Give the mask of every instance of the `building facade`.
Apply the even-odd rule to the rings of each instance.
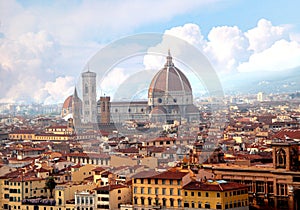
[[[273,155],[273,164],[262,166],[257,166],[226,164],[203,165],[204,169],[215,174],[217,179],[222,179],[239,183],[248,185],[249,201],[250,205],[262,208],[266,206],[276,209],[284,209],[295,210],[300,208],[300,179],[299,156],[299,143],[294,141],[278,140],[272,143]]]
[[[160,122],[167,122],[176,120],[180,122],[184,119],[188,121],[198,121],[200,117],[198,108],[193,103],[193,95],[192,88],[189,81],[182,71],[175,66],[172,60],[172,56],[169,52],[164,66],[153,78],[149,86],[148,93],[148,101],[110,101],[110,96],[101,96],[96,104],[96,73],[89,71],[82,73],[82,102],[78,101],[77,91],[75,90],[72,100],[73,106],[68,105],[71,100],[69,96],[64,103],[67,105],[63,107],[62,113],[68,113],[73,110],[74,125],[80,126],[79,121],[83,123],[95,123],[97,119],[98,124],[122,123],[125,121],[134,121],[143,122],[147,121]],[[80,109],[80,103],[82,103],[82,112]]]

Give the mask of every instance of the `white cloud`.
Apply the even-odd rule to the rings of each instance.
[[[282,26],[273,26],[271,22],[265,19],[260,19],[258,22],[256,27],[247,31],[245,35],[249,40],[250,45],[248,50],[252,50],[256,53],[262,52],[263,51],[269,48],[277,41],[283,39],[287,39],[289,38],[288,33],[286,28]]]
[[[4,89],[0,88],[0,96],[2,103],[6,100],[11,102],[21,100],[27,102],[33,101],[33,95],[40,89],[44,87],[44,83],[54,78],[54,76],[50,69],[55,66],[55,59],[59,54],[59,47],[50,35],[44,31],[41,31],[37,33],[27,33],[22,35],[16,39],[12,40],[5,38],[0,39],[0,62],[1,66],[0,71],[0,84],[3,84]],[[40,98],[39,102],[44,99]]]
[[[69,76],[65,76],[67,77],[60,77],[56,78],[55,82],[46,82],[45,87],[41,89],[43,91],[36,92],[38,93],[34,96],[38,99],[37,100],[41,98],[41,94],[43,99],[46,96],[44,103],[47,104],[51,104],[59,102],[63,102],[68,96],[73,94],[74,92],[74,78]]]
[[[157,70],[163,67],[164,63],[166,62],[165,57],[167,53],[167,49],[170,49],[172,57],[176,57],[176,55],[180,54],[180,47],[177,45],[180,43],[173,43],[174,40],[170,39],[169,35],[170,36],[173,36],[185,41],[194,46],[199,48],[199,50],[202,50],[206,45],[206,41],[205,41],[200,29],[198,25],[190,23],[189,23],[182,26],[174,27],[166,31],[163,33],[169,37],[163,37],[163,41],[161,43],[153,47],[157,50],[154,51],[158,51],[164,52],[164,55],[156,55],[152,54],[153,48],[151,48],[147,51],[150,52],[146,55],[144,57],[143,63],[146,69],[151,70]],[[175,59],[174,62],[176,63]]]
[[[204,51],[214,66],[218,71],[224,71],[228,72],[233,71],[240,61],[247,59],[248,55],[247,49],[249,45],[247,38],[243,34],[241,30],[236,26],[231,27],[227,26],[216,27],[212,28],[208,35],[208,39],[207,46]]]
[[[245,62],[238,66],[238,70],[241,72],[267,71],[280,71],[293,68],[300,66],[300,44],[294,41],[289,42],[285,40],[280,40],[275,42],[271,47],[259,53],[251,55],[248,62]]]
[[[74,77],[79,74],[89,58],[99,50],[103,41],[114,39],[132,32],[137,28],[143,25],[168,21],[177,15],[183,14],[196,9],[200,10],[207,5],[217,0],[193,1],[174,1],[170,0],[164,1],[155,1],[149,0],[141,2],[136,0],[120,1],[70,1],[66,2],[62,1],[44,1],[33,4],[26,2],[19,2],[13,1],[0,1],[0,75],[0,85],[3,89],[0,90],[0,101],[15,101],[20,100],[31,101],[33,98],[39,102],[45,100],[45,94],[35,93],[38,89],[43,88],[46,82],[52,82],[59,76],[70,75]],[[8,77],[13,82],[7,82]]]
[[[172,35],[184,40],[195,46],[205,54],[219,74],[238,71],[242,72],[257,71],[279,71],[300,66],[299,55],[300,46],[299,35],[289,31],[290,26],[273,26],[270,20],[260,19],[256,27],[244,32],[236,26],[225,26],[213,27],[208,34],[207,40],[204,38],[198,25],[194,24],[186,24],[182,26],[175,27],[165,31],[165,34]],[[160,69],[165,61],[164,56],[153,55],[149,54],[144,57],[144,64],[147,69]],[[180,49],[172,48],[172,44],[164,40],[155,48],[165,50],[170,48],[174,57],[180,53]],[[148,52],[151,52],[151,47]]]
[[[117,67],[109,71],[109,72],[102,80],[100,84],[100,89],[106,92],[102,92],[102,94],[111,95],[115,92],[115,90],[119,88],[119,87],[129,76],[130,75],[125,73],[125,69]]]

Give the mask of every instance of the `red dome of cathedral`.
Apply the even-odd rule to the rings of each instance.
[[[167,57],[167,61],[165,65],[153,78],[149,87],[148,94],[148,98],[156,97],[158,93],[158,95],[175,92],[179,93],[180,92],[183,94],[190,94],[192,93],[192,89],[190,84],[186,76],[176,67],[174,65],[172,61],[172,58],[169,51],[169,55]]]
[[[68,98],[64,101],[63,106],[62,108],[65,109],[71,109],[72,107],[72,105],[73,95],[68,96],[70,97],[66,97]]]

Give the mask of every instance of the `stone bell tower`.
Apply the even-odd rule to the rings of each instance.
[[[298,142],[286,141],[282,140],[280,141],[276,141],[271,144],[271,145],[273,149],[273,164],[275,169],[284,169],[288,171],[298,171],[300,170],[298,156],[299,156],[298,151],[299,144]]]

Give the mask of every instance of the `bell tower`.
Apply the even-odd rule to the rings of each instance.
[[[298,171],[300,170],[298,156],[299,156],[298,151],[299,143],[297,142],[285,141],[279,140],[281,141],[274,141],[271,145],[273,149],[273,164],[275,169],[284,169],[288,171]]]
[[[99,109],[100,107],[99,113],[100,111],[100,123],[103,124],[109,124],[110,122],[110,97],[108,96],[101,96],[100,99],[100,105]]]

